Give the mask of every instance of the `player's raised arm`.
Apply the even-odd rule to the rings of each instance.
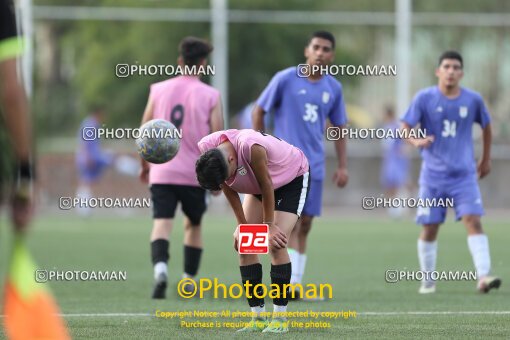
[[[257,104],[255,104],[252,113],[252,122],[253,128],[254,130],[263,131],[265,130],[264,119],[265,112],[262,107],[261,107]]]
[[[491,155],[492,132],[490,122],[483,129],[483,148],[482,157],[478,165],[477,170],[479,178],[483,178],[488,175],[491,169],[491,158],[490,153]]]

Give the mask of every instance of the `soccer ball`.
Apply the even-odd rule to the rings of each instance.
[[[169,161],[174,158],[178,151],[180,146],[179,132],[171,122],[163,119],[153,119],[142,125],[139,130],[140,134],[136,141],[138,152],[141,157],[148,162],[156,164],[161,164]]]

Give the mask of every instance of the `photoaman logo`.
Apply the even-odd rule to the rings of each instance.
[[[238,226],[239,238],[239,250],[238,248],[239,254],[267,254],[269,251],[269,226],[266,224],[241,224]]]

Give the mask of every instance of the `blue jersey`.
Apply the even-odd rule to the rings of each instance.
[[[94,129],[96,130],[100,128],[100,124],[95,118],[91,117],[86,117],[82,122],[78,131],[77,137],[78,141],[78,149],[76,157],[80,161],[88,159],[99,159],[102,155],[101,144],[99,138],[91,138],[89,141],[83,138],[84,129]]]
[[[387,138],[382,140],[383,156],[383,167],[385,167],[393,169],[398,168],[402,168],[402,172],[406,172],[409,167],[409,159],[405,152],[405,143],[403,139],[397,138]],[[394,121],[383,126],[383,129],[388,130],[392,130],[395,134],[399,127],[398,121]]]
[[[383,154],[383,158],[385,162],[398,162],[401,158],[406,158],[403,149],[404,145],[404,141],[398,138],[387,138],[382,140]],[[387,131],[388,130],[392,130],[396,135],[396,131],[399,129],[399,125],[397,121],[393,121],[384,125],[382,128]]]
[[[341,85],[333,76],[326,75],[316,82],[312,82],[306,78],[297,77],[297,67],[291,67],[277,73],[258,99],[257,104],[266,112],[274,112],[274,135],[301,149],[309,160],[312,180],[322,180],[325,175],[325,158],[324,135],[326,119],[329,118],[332,124],[336,126],[347,124],[347,119]]]
[[[409,159],[405,152],[404,140],[397,138],[387,138],[382,140],[383,154],[381,177],[381,182],[384,188],[399,188],[407,183],[410,164]],[[397,131],[399,128],[399,123],[395,119],[395,121],[388,123],[383,126],[383,129],[388,130]]]
[[[100,128],[100,123],[93,117],[88,117],[83,120],[78,131],[78,148],[76,154],[76,163],[79,169],[90,169],[98,167],[103,167],[112,163],[112,156],[102,150],[100,141],[97,137],[89,140],[84,139],[83,134],[84,129],[96,129]]]
[[[465,88],[461,88],[460,95],[453,99],[449,99],[441,93],[438,87],[434,86],[420,91],[413,100],[402,121],[413,127],[419,123],[422,129],[426,129],[426,134],[435,136],[434,142],[427,148],[420,150],[423,161],[420,178],[420,184],[435,183],[440,185],[449,179],[468,176],[476,176],[476,168],[472,136],[472,125],[477,122],[483,128],[490,123],[490,117],[480,94]]]

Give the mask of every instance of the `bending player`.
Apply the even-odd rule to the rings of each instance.
[[[202,251],[201,219],[206,209],[206,192],[199,185],[192,170],[200,154],[197,144],[200,139],[210,133],[220,130],[223,126],[223,117],[220,94],[217,90],[202,82],[197,75],[184,75],[167,80],[152,85],[148,102],[141,124],[156,118],[170,120],[177,128],[182,130],[182,138],[179,151],[175,158],[164,164],[149,164],[142,159],[142,170],[140,177],[143,182],[149,182],[153,205],[153,215],[154,221],[151,236],[151,255],[154,268],[155,285],[152,297],[156,299],[165,298],[168,275],[167,265],[170,255],[169,249],[170,245],[169,236],[173,227],[173,220],[178,202],[181,202],[182,210],[185,216],[184,257],[184,270],[183,277],[194,277],[198,272]],[[192,37],[182,39],[179,48],[180,55],[178,62],[180,66],[206,65],[207,58],[213,47],[205,41]],[[192,289],[191,285],[187,285],[185,289]]]
[[[200,151],[204,153],[196,163],[196,173],[201,186],[210,190],[222,189],[234,211],[238,224],[252,223],[265,223],[269,225],[269,244],[271,260],[271,282],[279,286],[279,291],[283,293],[283,286],[290,283],[291,273],[291,265],[287,248],[287,240],[302,211],[309,188],[309,165],[307,159],[301,150],[276,137],[252,130],[228,130],[217,132],[203,138],[199,143]],[[274,317],[270,324],[260,313],[265,312],[264,299],[257,299],[252,291],[246,291],[252,312],[257,314],[246,327],[238,331],[259,331],[277,333],[284,333],[288,331],[287,319]],[[239,254],[241,277],[244,285],[248,280],[252,287],[262,282],[262,266],[257,255]],[[274,312],[285,313],[288,302],[286,294],[273,299]],[[242,205],[238,193],[247,193]],[[235,246],[237,250],[237,234],[234,234]]]
[[[463,61],[461,55],[454,51],[446,51],[440,57],[436,75],[438,79],[438,85],[421,90],[415,97],[403,119],[403,128],[408,130],[419,124],[426,130],[427,137],[423,139],[409,139],[410,144],[420,148],[423,161],[420,177],[420,199],[453,199],[454,206],[457,220],[462,220],[468,232],[468,244],[478,276],[478,290],[485,293],[500,286],[501,282],[499,278],[490,275],[491,264],[488,239],[483,230],[480,218],[484,213],[477,177],[481,179],[490,173],[491,162],[490,157],[491,135],[490,117],[480,94],[464,87],[460,87],[459,83],[463,75]],[[440,226],[446,219],[446,207],[433,207],[418,210],[416,221],[423,226],[418,242],[418,254],[421,270],[427,272],[435,271],[437,252],[437,235]],[[472,134],[472,127],[474,123],[480,124],[483,130],[483,155],[477,166],[474,157]],[[435,282],[425,280],[421,285],[419,292],[424,294],[436,292]]]
[[[252,113],[254,130],[264,131],[264,117],[265,113],[274,111],[274,132],[276,136],[296,146],[302,150],[310,162],[311,176],[310,193],[303,209],[303,216],[299,221],[289,241],[289,253],[293,267],[291,283],[301,283],[305,268],[307,239],[312,226],[313,217],[321,215],[323,182],[325,175],[325,162],[324,131],[328,118],[332,125],[341,128],[345,126],[347,120],[341,84],[331,75],[319,73],[318,71],[303,73],[302,66],[288,68],[277,73],[260,96]],[[315,65],[328,65],[334,61],[335,38],[330,32],[319,31],[312,34],[304,51],[307,66],[304,70],[312,71],[311,67]],[[333,177],[333,182],[339,187],[344,187],[348,181],[346,150],[346,140],[342,138],[334,142],[338,160],[338,165]]]

